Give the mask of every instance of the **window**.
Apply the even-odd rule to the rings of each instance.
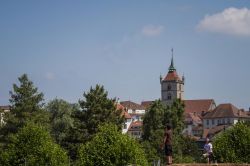
[[[212,125],[214,125],[214,119],[212,119]]]
[[[207,124],[208,126],[209,124],[209,120],[206,120]]]
[[[230,119],[228,117],[227,122],[229,125],[230,123]]]
[[[170,90],[171,90],[171,85],[168,85],[167,89]]]
[[[171,94],[168,94],[167,99],[170,100],[171,100]]]
[[[225,119],[222,119],[222,124],[225,124]]]
[[[181,84],[179,84],[179,89],[181,92]]]
[[[124,129],[127,129],[127,124],[124,124]]]
[[[220,123],[220,119],[218,119],[217,122],[218,126]]]

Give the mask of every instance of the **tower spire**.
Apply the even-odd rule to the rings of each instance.
[[[172,54],[171,63],[169,67],[169,72],[177,71],[176,70],[174,66],[173,55],[173,47],[171,50]]]

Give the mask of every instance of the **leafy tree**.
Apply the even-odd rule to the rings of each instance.
[[[164,115],[165,115],[167,111],[165,110],[167,109],[165,105],[159,100],[157,100],[153,102],[148,112],[147,111],[143,118],[143,129],[142,127],[143,133],[142,137],[145,141],[146,140],[152,141],[152,138],[151,138],[154,134],[155,131],[159,129],[163,130],[165,126],[164,121]]]
[[[99,131],[94,137],[91,141],[86,144],[81,146],[79,152],[80,159],[79,164],[85,166],[93,166],[97,165],[102,166],[123,166],[131,164],[141,165],[144,166],[148,165],[148,164],[143,151],[138,143],[127,135],[123,135],[115,124],[105,124],[102,126],[100,126]]]
[[[185,136],[181,134],[174,134],[173,137],[173,144],[174,162],[177,163],[189,163],[200,162],[202,158],[201,157],[200,158],[201,154],[198,147],[196,143],[192,138]]]
[[[162,143],[164,134],[165,122],[165,116],[167,116],[168,110],[167,112],[167,107],[160,101],[162,100],[157,100],[155,101],[154,101],[149,109],[146,113],[143,118],[142,137],[142,144],[147,156],[148,161],[151,162],[154,160],[158,160],[160,158],[164,159],[164,157],[161,152],[160,147]]]
[[[65,101],[61,99],[54,99],[47,104],[46,109],[49,113],[50,112],[51,131],[52,135],[59,144],[63,144],[64,139],[66,138],[67,134],[69,131],[73,126],[74,119],[72,118],[72,114],[74,110],[75,112],[73,105],[72,105]]]
[[[170,112],[166,112],[169,114],[170,114],[170,118],[167,118],[168,117],[166,116],[165,116],[166,121],[171,124],[172,124],[172,126],[174,130],[175,134],[181,134],[182,131],[184,126],[184,115],[183,117],[184,111],[184,104],[180,99],[176,99],[173,103],[170,108]],[[169,121],[171,122],[168,122]]]
[[[199,154],[197,144],[196,146],[195,141],[187,137],[183,137],[181,134],[184,124],[183,125],[184,119],[183,121],[184,106],[183,102],[177,98],[170,107],[165,105],[159,100],[154,101],[149,110],[145,115],[143,121],[143,127],[142,144],[145,150],[147,157],[149,161],[160,159],[164,160],[163,150],[158,149],[162,143],[164,135],[164,131],[166,124],[171,124],[173,128],[173,142],[174,158],[175,162],[179,162],[186,161],[190,162],[196,160],[198,152]],[[151,151],[148,150],[151,149]]]
[[[68,164],[66,152],[62,149],[61,149],[59,145],[55,144],[49,134],[44,127],[42,127],[33,123],[29,123],[19,130],[17,134],[13,135],[11,138],[11,142],[5,151],[1,153],[0,158],[0,165],[10,166],[25,165],[29,166],[38,165],[52,165],[50,166],[66,165]]]
[[[15,133],[17,132],[19,128],[23,127],[28,121],[32,121],[36,123],[48,124],[48,113],[46,112],[42,109],[43,105],[43,93],[38,93],[38,88],[34,87],[33,82],[29,80],[27,75],[25,74],[24,74],[18,78],[20,85],[18,86],[17,84],[13,84],[13,91],[10,91],[11,98],[10,99],[11,106],[11,110],[10,112],[5,114],[6,125],[1,129],[1,139],[5,141],[3,142],[8,142],[8,135],[11,133]]]
[[[250,129],[248,125],[239,122],[234,126],[233,127],[228,129],[222,133],[215,137],[213,144],[214,146],[214,154],[218,161],[223,162],[229,162],[236,163],[234,162],[241,163],[250,163]]]

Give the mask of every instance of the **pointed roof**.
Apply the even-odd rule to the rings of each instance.
[[[172,54],[171,63],[168,69],[169,69],[168,73],[164,79],[162,80],[167,81],[176,81],[181,80],[176,71],[175,67],[174,67],[173,52],[173,47],[172,49]]]
[[[174,72],[168,72],[168,73],[164,79],[164,81],[176,81],[181,80],[176,71],[172,71]]]
[[[172,52],[171,65],[170,63],[169,69],[169,73],[172,72],[176,71],[175,67],[174,67],[173,54],[173,47],[171,51],[172,51]]]

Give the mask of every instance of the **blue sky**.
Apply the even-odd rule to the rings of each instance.
[[[46,102],[56,97],[72,102],[77,102],[90,87],[99,84],[103,85],[108,92],[110,97],[117,97],[121,100],[131,100],[139,103],[146,100],[152,100],[160,98],[160,88],[159,77],[161,73],[164,77],[167,73],[171,58],[171,48],[174,47],[174,62],[180,77],[183,73],[186,79],[185,88],[185,99],[200,99],[211,98],[215,100],[217,104],[224,103],[231,103],[240,108],[248,109],[250,105],[250,62],[250,1],[244,0],[221,0],[199,1],[159,0],[155,1],[143,0],[134,1],[130,0],[84,1],[52,1],[48,0],[34,1],[0,1],[0,74],[1,78],[0,91],[0,105],[9,104],[9,92],[12,88],[12,83],[18,83],[17,78],[25,72],[38,88],[40,92],[44,93]]]

